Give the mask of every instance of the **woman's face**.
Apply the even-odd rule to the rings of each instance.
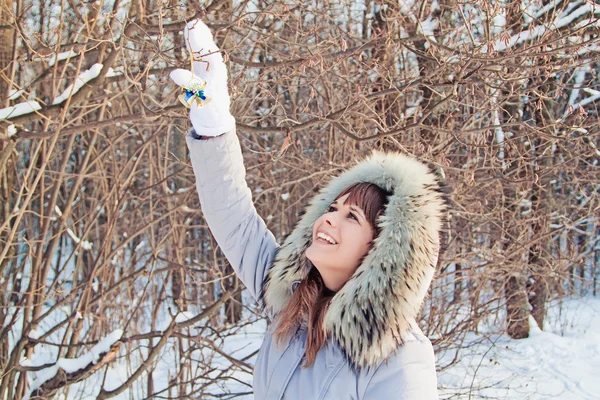
[[[313,229],[312,243],[306,251],[306,256],[318,270],[327,288],[333,291],[338,291],[349,279],[357,269],[362,259],[370,249],[374,234],[374,230],[360,207],[344,203],[349,195],[345,195],[333,202],[328,211],[315,222]]]

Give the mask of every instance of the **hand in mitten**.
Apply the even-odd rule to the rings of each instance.
[[[187,90],[187,96],[190,100],[190,119],[197,134],[204,136],[217,136],[234,128],[235,120],[229,111],[230,101],[227,85],[227,68],[209,29],[200,19],[187,22],[184,32],[186,46],[193,58],[193,71],[178,69],[171,72],[170,77],[176,84]]]

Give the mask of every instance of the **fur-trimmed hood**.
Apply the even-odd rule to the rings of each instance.
[[[400,154],[375,152],[368,158],[331,181],[311,202],[302,218],[288,237],[279,251],[265,281],[262,293],[263,306],[272,315],[276,315],[286,306],[292,294],[294,283],[305,278],[312,266],[305,256],[305,251],[311,244],[314,223],[345,188],[357,182],[367,182],[372,183],[391,193],[385,211],[378,221],[381,231],[370,251],[348,282],[333,297],[325,318],[325,329],[338,344],[355,367],[375,366],[389,357],[410,334],[411,328],[419,312],[435,272],[440,245],[440,234],[446,209],[446,199],[439,176],[425,164],[414,159]]]

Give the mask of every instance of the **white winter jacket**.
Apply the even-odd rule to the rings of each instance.
[[[438,398],[434,355],[431,343],[416,325],[415,320],[433,276],[439,249],[439,233],[445,205],[438,177],[425,165],[413,159],[396,154],[376,154],[335,179],[316,196],[293,232],[280,247],[253,206],[251,192],[246,183],[241,149],[234,130],[222,136],[206,140],[198,140],[189,135],[187,139],[202,209],[206,220],[221,249],[251,294],[263,307],[267,316],[272,317],[285,307],[297,283],[308,274],[303,252],[309,246],[314,222],[345,187],[357,181],[372,182],[392,193],[380,224],[381,232],[374,246],[351,279],[333,298],[325,319],[329,339],[310,368],[300,368],[305,349],[307,332],[301,327],[285,347],[279,349],[268,329],[255,364],[253,388],[257,400],[357,399],[390,400],[432,400]]]

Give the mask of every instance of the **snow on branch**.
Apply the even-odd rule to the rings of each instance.
[[[570,24],[575,20],[584,15],[590,12],[600,12],[600,9],[597,10],[592,4],[586,3],[569,14],[558,19],[546,25],[540,25],[536,26],[512,36],[508,40],[500,39],[490,46],[486,45],[481,49],[482,53],[487,53],[491,51],[502,51],[520,44],[526,41],[538,38],[542,36],[548,32],[560,29]]]
[[[19,103],[13,106],[5,107],[7,108],[0,109],[0,121],[12,118],[26,114],[34,112],[41,109],[40,104],[35,101],[27,101],[25,102]]]
[[[563,119],[567,117],[573,110],[578,109],[575,103],[577,98],[579,97],[580,91],[584,82],[586,74],[589,72],[589,66],[584,66],[584,67],[577,69],[575,75],[575,83],[571,92],[568,102],[567,107],[566,107],[562,117]]]
[[[94,244],[90,242],[85,240],[82,241],[73,231],[71,228],[67,228],[67,232],[68,234],[73,240],[76,244],[80,244],[81,243],[82,248],[85,250],[91,250]],[[55,211],[57,215],[62,216],[62,212],[58,206],[55,206]]]
[[[74,83],[68,86],[60,95],[56,97],[52,103],[54,105],[59,104],[63,102],[71,96],[78,92],[85,84],[91,80],[96,78],[100,73],[104,64],[96,63],[90,69],[83,72],[75,79]]]
[[[434,35],[434,31],[438,26],[438,21],[430,17],[423,21],[419,21],[418,26],[418,32],[424,36],[430,41],[434,43],[438,43]],[[427,48],[429,47],[429,43],[426,43],[425,46]]]
[[[9,94],[9,100],[13,101],[18,99],[24,92],[24,90],[22,89],[16,90],[18,89],[11,89],[10,93]]]
[[[48,64],[51,68],[58,61],[62,61],[78,55],[75,51],[71,50],[70,51],[57,54],[53,54],[50,58]]]
[[[589,104],[597,101],[600,100],[600,93],[594,93],[593,95],[582,100],[572,105],[573,110],[579,109],[581,107],[585,106]]]
[[[28,394],[24,396],[24,400],[39,397],[51,397],[60,389],[85,379],[94,373],[103,366],[115,359],[120,344],[119,340],[123,334],[123,330],[117,329],[111,333],[97,344],[88,352],[77,358],[70,359],[66,358],[61,358],[53,365],[43,369],[37,373],[37,377],[32,383]]]
[[[86,84],[93,79],[98,77],[103,67],[104,64],[96,63],[89,69],[83,72],[75,79],[74,83],[68,86],[60,95],[56,97],[52,103],[52,105],[60,104],[70,97],[74,95]],[[6,108],[0,109],[0,121],[31,113],[41,109],[42,108],[38,102],[34,101],[27,101]],[[107,73],[107,76],[118,76],[122,74],[122,70],[114,70],[110,68]],[[12,91],[10,95],[10,99],[16,99],[23,93],[23,89],[16,91]]]
[[[15,125],[9,125],[7,129],[7,134],[9,138],[17,133],[17,129],[16,129]]]

